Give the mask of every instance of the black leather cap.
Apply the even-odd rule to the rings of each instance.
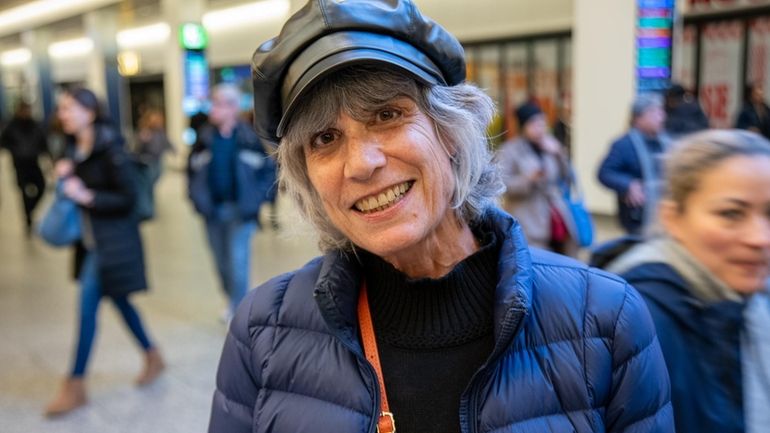
[[[298,100],[316,82],[335,70],[355,64],[381,63],[396,66],[427,85],[455,85],[464,81],[466,72],[463,48],[456,38],[435,22],[423,16],[411,0],[311,0],[287,21],[278,36],[262,44],[253,55],[252,70],[254,93],[255,129],[262,138],[277,143],[282,136]]]

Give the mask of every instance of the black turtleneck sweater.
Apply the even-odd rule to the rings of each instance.
[[[478,251],[461,262],[448,274],[438,279],[411,279],[380,258],[366,253],[361,255],[365,271],[369,300],[389,404],[394,415],[397,431],[401,433],[445,433],[460,432],[459,411],[460,397],[474,374],[493,350],[493,308],[499,250],[499,244],[493,233],[476,234],[482,246]]]

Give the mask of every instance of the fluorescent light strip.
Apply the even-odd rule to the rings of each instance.
[[[31,58],[31,53],[28,49],[24,48],[19,48],[0,53],[0,63],[4,66],[14,66],[26,64]]]
[[[62,58],[82,56],[91,52],[94,46],[93,41],[89,38],[84,37],[75,39],[56,42],[49,45],[48,50],[48,54],[53,58]]]
[[[117,40],[118,46],[122,48],[132,48],[149,45],[158,45],[166,41],[170,34],[170,28],[167,23],[162,22],[154,24],[135,28],[128,29],[118,32],[116,36]]]
[[[204,27],[210,31],[224,30],[230,28],[238,27],[251,24],[279,19],[287,18],[290,8],[289,0],[265,0],[257,2],[208,12],[203,15],[202,20]]]
[[[0,35],[11,34],[51,22],[79,14],[89,10],[94,10],[109,4],[118,2],[121,0],[39,0],[35,1],[29,1],[24,4],[4,10],[0,14]]]

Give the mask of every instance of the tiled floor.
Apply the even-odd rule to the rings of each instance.
[[[159,381],[143,390],[131,385],[142,364],[140,354],[113,308],[106,302],[99,314],[99,329],[89,369],[88,381],[90,405],[60,419],[46,420],[41,416],[42,408],[55,391],[69,368],[75,330],[77,286],[70,279],[70,251],[50,248],[38,239],[27,240],[23,234],[20,209],[7,154],[0,156],[0,316],[0,433],[56,432],[67,433],[193,433],[206,431],[217,363],[226,329],[218,319],[225,303],[219,291],[201,224],[186,201],[182,174],[168,171],[158,185],[158,218],[142,227],[152,291],[134,297],[152,336],[156,340],[168,363],[168,370]],[[279,216],[284,229],[278,233],[269,229],[259,232],[253,239],[252,282],[257,284],[279,273],[296,268],[318,253],[312,237],[285,201],[279,201]],[[617,232],[613,224],[601,219],[599,235],[603,239]]]
[[[158,218],[142,227],[152,290],[134,297],[149,330],[161,349],[168,363],[167,372],[158,382],[144,389],[137,389],[132,383],[141,366],[140,353],[112,306],[106,301],[99,312],[99,328],[90,364],[88,381],[90,405],[60,419],[46,420],[40,414],[70,367],[75,335],[77,287],[70,279],[70,251],[50,248],[38,239],[27,240],[23,235],[20,205],[7,155],[0,157],[0,326],[0,433],[38,432],[85,433],[97,432],[190,433],[206,431],[217,363],[226,330],[219,317],[226,303],[219,291],[202,226],[187,201],[181,174],[169,171],[158,184]],[[296,268],[318,253],[314,242],[304,235],[289,237],[268,229],[255,235],[253,240],[252,283],[257,284],[278,273]],[[279,206],[279,215],[285,228],[298,232],[303,227],[293,216],[289,206]]]

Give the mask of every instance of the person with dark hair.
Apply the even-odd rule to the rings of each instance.
[[[738,129],[746,129],[760,134],[766,138],[770,138],[770,108],[765,100],[763,85],[756,83],[748,83],[744,89],[744,100],[743,105],[737,117],[735,127]]]
[[[687,92],[681,84],[672,83],[665,93],[665,108],[666,114],[665,129],[668,135],[672,138],[677,138],[681,136],[709,128],[709,121],[701,106],[691,93]]]
[[[0,147],[7,149],[11,155],[16,175],[16,181],[22,200],[25,217],[25,228],[27,236],[32,234],[33,214],[45,191],[45,179],[39,164],[39,158],[43,155],[48,154],[45,130],[32,116],[30,104],[21,101],[17,106],[13,117],[0,135]]]
[[[55,168],[57,177],[61,180],[63,193],[80,206],[82,240],[77,246],[81,259],[77,270],[80,286],[79,331],[72,369],[60,390],[44,411],[47,416],[55,416],[67,413],[86,403],[85,375],[97,324],[97,311],[102,297],[110,297],[144,354],[144,368],[136,379],[136,385],[145,385],[154,381],[164,369],[164,363],[158,350],[147,334],[137,311],[129,300],[131,294],[147,288],[141,238],[133,211],[136,195],[130,164],[120,135],[108,122],[94,93],[86,89],[78,88],[66,92],[60,98],[57,112],[63,130],[68,137],[67,157],[57,162]]]
[[[637,95],[631,106],[631,129],[625,134],[612,143],[609,151],[600,165],[598,172],[598,180],[605,186],[616,192],[617,200],[618,218],[621,226],[631,235],[641,234],[654,220],[654,211],[659,193],[661,176],[660,157],[668,146],[669,140],[664,130],[666,115],[660,95],[651,93]]]
[[[666,193],[658,207],[660,230],[645,242],[635,246],[607,266],[608,270],[619,274],[640,291],[647,303],[655,323],[672,384],[672,401],[677,432],[707,433],[766,433],[770,424],[770,295],[767,284],[770,271],[770,142],[755,133],[735,130],[711,130],[690,135],[676,143],[665,159]]]
[[[519,123],[520,136],[503,143],[499,149],[497,157],[506,191],[503,197],[503,208],[518,220],[525,234],[529,244],[568,255],[575,255],[578,249],[576,242],[576,228],[564,198],[562,187],[570,181],[570,168],[566,153],[561,144],[547,132],[546,116],[535,103],[526,102],[514,110]]]
[[[219,365],[209,433],[344,433],[441,432],[667,433],[673,431],[667,373],[650,317],[638,293],[619,278],[589,268],[569,258],[534,248],[530,250],[518,222],[495,205],[504,186],[492,158],[487,130],[495,105],[483,90],[465,82],[466,67],[463,48],[454,36],[422,14],[411,0],[312,0],[290,17],[278,36],[258,47],[253,57],[255,128],[262,139],[278,145],[281,183],[304,217],[314,225],[324,255],[251,291],[242,301],[229,328]]]

